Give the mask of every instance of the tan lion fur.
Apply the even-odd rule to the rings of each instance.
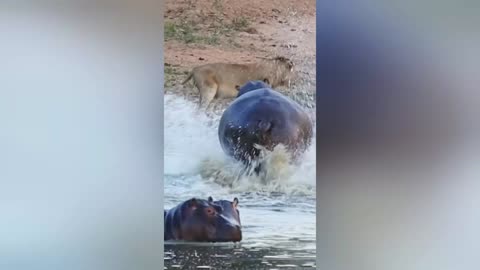
[[[265,82],[273,88],[281,86],[287,86],[292,78],[293,70],[294,65],[292,61],[284,57],[277,57],[270,59],[263,58],[260,62],[249,64],[217,63],[207,64],[193,68],[189,75],[182,84],[184,84],[193,78],[195,86],[199,89],[200,97],[200,108],[206,109],[214,98],[233,98],[237,96],[238,92],[238,88],[242,86],[249,81],[256,80],[260,80]]]

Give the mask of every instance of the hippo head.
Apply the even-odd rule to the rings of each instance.
[[[242,240],[242,236],[239,212],[237,208],[238,204],[238,199],[236,198],[232,201],[225,200],[213,201],[213,197],[209,197],[208,200],[193,198],[187,201],[184,205],[182,220],[182,225],[181,232],[184,239],[188,241],[207,242],[238,242]]]
[[[268,79],[263,80],[265,81],[256,80],[252,81],[249,81],[242,86],[238,88],[238,91],[237,98],[246,93],[254,90],[263,89],[268,88],[266,89],[271,89],[271,88],[268,84]]]

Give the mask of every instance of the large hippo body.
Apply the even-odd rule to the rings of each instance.
[[[223,149],[228,155],[249,165],[260,156],[261,151],[256,145],[263,147],[271,151],[277,145],[282,144],[286,147],[294,160],[307,149],[311,142],[312,136],[312,123],[308,115],[297,103],[285,96],[271,89],[264,83],[260,81],[250,81],[239,89],[239,93],[237,98],[226,110],[223,114],[220,121],[218,132],[220,143]]]
[[[164,234],[164,241],[175,240],[202,242],[238,242],[242,240],[242,233],[239,212],[237,208],[238,204],[238,199],[234,198],[233,202],[226,200],[213,201],[212,197],[209,197],[208,200],[193,198],[184,202],[169,210],[164,210],[164,223],[165,227]]]

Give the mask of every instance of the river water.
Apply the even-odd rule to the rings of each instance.
[[[165,242],[165,269],[315,269],[316,239],[316,219],[315,204],[316,200],[315,181],[315,140],[298,165],[290,165],[281,148],[276,149],[267,157],[269,172],[265,178],[247,177],[238,177],[239,164],[226,156],[223,152],[218,140],[217,129],[221,112],[208,116],[197,111],[195,103],[177,95],[165,95],[165,106],[164,127],[165,137],[164,192],[165,196],[164,207],[168,209],[192,197],[233,200],[236,196],[239,200],[239,208],[242,226],[243,240],[239,243],[224,243],[210,244]]]

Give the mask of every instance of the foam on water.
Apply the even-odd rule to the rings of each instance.
[[[195,104],[180,97],[166,94],[165,102],[165,176],[193,177],[200,181],[216,183],[223,187],[229,187],[233,191],[243,192],[248,191],[255,191],[278,192],[290,194],[300,193],[315,196],[315,140],[299,162],[292,164],[284,147],[280,145],[270,152],[263,158],[267,169],[266,175],[257,176],[244,173],[243,165],[224,154],[219,143],[217,129],[220,116],[211,118],[197,111]]]
[[[200,171],[202,178],[216,183],[220,185],[230,187],[232,191],[243,192],[253,191],[274,192],[279,192],[289,194],[301,194],[315,196],[315,174],[314,151],[309,150],[301,160],[297,163],[292,163],[289,158],[288,154],[283,146],[279,145],[271,152],[266,152],[266,156],[262,159],[265,173],[257,175],[251,172],[253,167],[245,170],[243,164],[230,158],[224,157],[218,159],[208,158],[202,161],[200,167]],[[314,145],[309,149],[314,149]]]

